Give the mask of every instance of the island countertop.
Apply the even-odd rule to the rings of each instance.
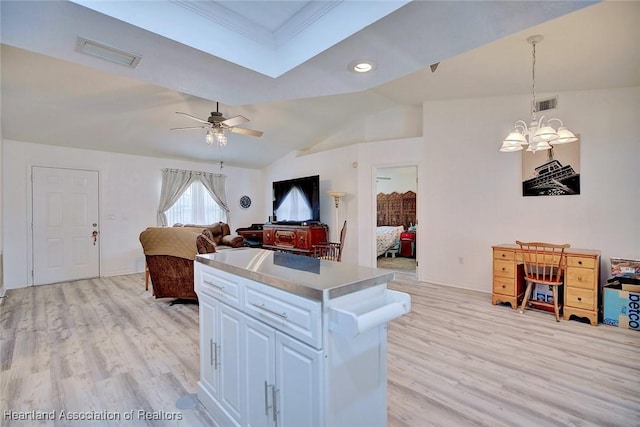
[[[392,271],[318,259],[305,256],[256,248],[235,248],[209,254],[200,254],[196,256],[196,261],[228,273],[249,279],[305,297],[318,300],[332,299],[358,291],[362,289],[386,283],[394,279],[394,275]]]

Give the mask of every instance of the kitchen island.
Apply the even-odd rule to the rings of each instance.
[[[386,426],[386,323],[410,311],[410,295],[387,289],[387,284],[394,276],[393,272],[255,248],[240,248],[197,256],[195,266],[195,290],[200,300],[200,380],[198,384],[198,397],[220,426],[315,426]]]

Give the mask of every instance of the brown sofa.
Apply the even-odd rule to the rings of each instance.
[[[232,235],[229,225],[223,222],[219,222],[214,224],[208,225],[182,224],[174,224],[173,227],[186,228],[194,228],[201,232],[205,232],[206,236],[213,240],[217,251],[230,248],[242,247],[244,244],[244,240],[242,236],[236,234]]]
[[[148,273],[152,284],[154,296],[158,298],[176,298],[180,300],[197,300],[197,295],[194,290],[194,264],[195,256],[199,253],[210,253],[228,248],[243,246],[243,240],[241,236],[231,236],[228,232],[224,234],[230,228],[227,224],[219,223],[213,225],[199,226],[149,227],[140,234],[139,238],[145,255]]]

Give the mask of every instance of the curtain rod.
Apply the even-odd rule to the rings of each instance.
[[[162,171],[173,171],[186,173],[203,174],[208,174],[216,176],[225,176],[227,175],[221,174],[217,174],[212,172],[198,171],[185,170],[172,168],[163,168]]]

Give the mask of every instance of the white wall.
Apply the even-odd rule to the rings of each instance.
[[[377,193],[383,193],[388,194],[394,192],[403,193],[408,191],[412,191],[416,192],[417,188],[417,184],[416,167],[393,167],[391,168],[379,168],[376,173]]]
[[[272,182],[281,180],[313,175],[320,175],[320,220],[329,226],[331,239],[336,240],[336,230],[340,229],[344,220],[347,220],[347,233],[345,239],[345,254],[343,260],[347,262],[356,262],[356,255],[358,246],[356,229],[359,219],[356,201],[357,181],[357,165],[353,165],[357,160],[357,147],[354,145],[323,152],[296,157],[295,153],[291,153],[287,156],[275,162],[263,171],[263,197],[267,202],[264,207],[264,222],[272,212]],[[333,190],[347,193],[341,200],[338,210],[338,225],[336,226],[336,214],[333,198],[326,193]]]
[[[398,140],[364,143],[306,155],[297,156],[293,153],[275,162],[264,170],[265,199],[269,200],[271,196],[271,183],[275,181],[316,174],[320,174],[321,206],[321,221],[329,225],[332,238],[335,239],[336,229],[342,226],[342,221],[347,220],[347,231],[343,256],[343,262],[353,263],[372,267],[376,266],[375,241],[376,211],[376,185],[375,178],[377,168],[395,166],[418,166],[418,175],[422,174],[420,165],[424,164],[424,138],[408,138]],[[338,209],[338,219],[336,223],[333,199],[326,192],[330,190],[342,191],[346,193]],[[271,205],[265,207],[265,215],[271,215]],[[418,197],[418,211],[420,211],[420,201]]]
[[[609,257],[616,256],[640,259],[640,120],[640,87],[622,89],[563,93],[559,95],[559,109],[551,113],[581,136],[581,194],[573,196],[525,197],[521,195],[521,153],[499,153],[499,145],[516,119],[526,119],[530,101],[528,96],[424,103],[423,107],[426,151],[426,180],[420,182],[420,198],[427,200],[420,222],[425,241],[419,243],[421,279],[427,281],[446,284],[489,292],[491,288],[491,244],[514,243],[516,239],[570,243],[575,248],[600,249],[602,256],[601,279],[608,278]]]
[[[43,166],[90,169],[98,170],[100,174],[100,246],[101,276],[108,276],[140,272],[144,270],[144,258],[138,238],[140,232],[149,226],[155,226],[161,186],[161,168],[175,168],[220,173],[218,163],[202,163],[143,157],[59,147],[5,140],[3,145],[2,172],[2,215],[4,219],[2,229],[4,244],[5,285],[7,289],[23,287],[31,283],[29,230],[30,218],[30,170],[32,166]],[[226,187],[230,213],[230,225],[232,229],[247,226],[254,222],[262,222],[261,207],[264,203],[261,188],[260,171],[225,166],[222,172],[227,176]],[[248,210],[242,210],[239,206],[239,198],[246,194],[252,198],[253,204]]]
[[[424,102],[424,137],[364,143],[297,157],[293,152],[261,172],[225,167],[233,228],[264,222],[271,213],[271,182],[284,179],[319,174],[321,179],[321,219],[335,231],[335,212],[329,190],[345,191],[347,195],[340,206],[338,224],[346,218],[348,225],[344,261],[370,266],[375,265],[375,169],[382,167],[417,165],[418,169],[418,276],[420,280],[491,292],[491,245],[529,239],[568,242],[574,247],[602,250],[602,278],[607,279],[610,257],[640,258],[640,120],[640,87],[609,90],[560,93],[560,109],[554,112],[568,127],[581,135],[581,196],[521,197],[521,159],[519,153],[499,153],[500,143],[516,119],[527,118],[528,96]],[[92,152],[4,141],[2,202],[5,261],[5,285],[15,287],[27,283],[27,171],[32,164],[74,167],[95,167],[101,171],[103,244],[103,275],[141,271],[143,257],[136,237],[145,226],[154,225],[159,193],[159,170],[164,167],[217,171],[217,165],[211,165]],[[251,195],[254,203],[248,211],[240,211],[236,200],[243,194]],[[106,213],[116,213],[116,221],[105,221]],[[136,182],[133,188],[127,188],[129,180]]]
[[[523,197],[521,193],[521,158],[519,153],[500,153],[498,148],[515,120],[527,117],[530,100],[527,95],[510,97],[424,102],[424,137],[374,142],[297,157],[291,155],[275,163],[265,171],[265,198],[270,197],[270,181],[320,173],[322,190],[336,189],[349,192],[345,210],[339,214],[350,222],[344,260],[367,266],[375,266],[375,170],[381,167],[417,165],[418,169],[418,229],[417,240],[418,276],[420,280],[487,292],[491,291],[491,244],[514,243],[516,239],[568,242],[575,248],[600,249],[602,255],[601,279],[608,278],[609,257],[640,258],[640,120],[640,87],[608,90],[560,93],[560,109],[552,112],[581,136],[581,194],[575,196]],[[322,199],[321,219],[335,227],[329,195]],[[269,215],[270,207],[265,207],[265,215]]]

